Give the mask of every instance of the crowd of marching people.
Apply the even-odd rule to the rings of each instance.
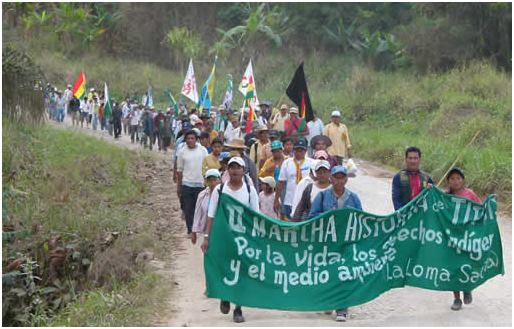
[[[143,95],[140,101],[129,97],[119,103],[112,101],[107,112],[103,94],[92,88],[81,99],[75,98],[69,84],[64,92],[50,86],[45,89],[45,99],[49,118],[62,123],[66,115],[70,115],[73,125],[104,131],[118,139],[122,134],[130,136],[131,141],[151,150],[155,148],[163,152],[170,150],[173,166],[173,179],[187,229],[187,236],[194,244],[202,237],[201,247],[204,252],[208,251],[210,231],[216,211],[220,194],[225,193],[253,209],[271,218],[295,222],[305,221],[329,210],[345,208],[363,209],[359,196],[347,188],[348,177],[355,175],[356,168],[352,159],[352,147],[347,126],[342,121],[340,110],[330,112],[330,122],[326,124],[314,113],[314,119],[305,124],[299,116],[298,108],[283,103],[277,109],[269,102],[261,102],[255,110],[255,115],[251,121],[245,108],[236,110],[221,105],[200,112],[195,108],[189,109],[183,104],[176,108],[170,107],[163,111],[148,104],[148,95]],[[392,198],[395,210],[401,208],[425,189],[433,185],[432,177],[420,170],[421,152],[417,147],[410,147],[405,152],[405,168],[394,176],[392,184]],[[447,174],[448,192],[481,202],[475,193],[464,185],[464,172],[458,168],[454,168]],[[337,321],[346,321],[349,308],[342,308],[335,311]],[[245,322],[241,307],[236,305],[233,314],[233,321]],[[455,292],[452,310],[459,310],[462,306],[459,292]],[[225,314],[230,312],[230,302],[220,301],[220,311]],[[471,292],[464,292],[464,304],[472,302]]]
[[[143,95],[140,102],[136,97],[127,97],[121,102],[116,102],[112,99],[107,110],[103,92],[97,92],[94,88],[90,88],[89,92],[79,99],[71,92],[71,84],[63,91],[49,85],[45,89],[45,100],[48,116],[51,120],[62,123],[67,115],[71,117],[72,126],[103,131],[117,139],[123,135],[130,136],[131,143],[139,143],[144,148],[152,149],[156,148],[160,151],[167,152],[170,148],[172,139],[175,135],[172,123],[175,119],[170,108],[164,110],[158,110],[152,105],[148,105],[147,94]]]

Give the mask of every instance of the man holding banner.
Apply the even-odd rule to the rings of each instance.
[[[221,193],[227,194],[248,207],[257,212],[259,211],[259,202],[258,195],[254,187],[249,184],[249,182],[244,174],[245,162],[241,157],[232,157],[228,163],[228,170],[230,178],[226,185],[222,184],[218,185],[213,192],[211,198],[209,205],[206,232],[203,243],[201,247],[203,252],[207,253],[209,242],[209,236],[213,222],[213,220],[216,214]],[[233,318],[234,322],[239,323],[246,321],[243,316],[241,306],[237,305],[236,306],[233,313]],[[220,311],[224,314],[228,314],[230,310],[230,302],[221,300],[220,305]]]
[[[351,208],[359,210],[362,210],[361,202],[357,194],[345,188],[348,179],[346,166],[334,166],[331,171],[332,176],[331,179],[332,187],[322,191],[317,195],[312,203],[311,209],[309,214],[309,218],[315,217],[322,213],[336,209]],[[348,312],[348,308],[344,308],[336,310],[336,321],[346,321]]]

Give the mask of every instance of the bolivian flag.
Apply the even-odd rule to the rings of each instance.
[[[72,91],[75,97],[79,99],[83,98],[85,94],[86,90],[86,79],[85,75],[83,71],[81,71],[74,84],[72,88]]]
[[[254,85],[253,76],[249,77],[248,85],[246,91],[245,100],[249,108],[249,112],[247,117],[245,133],[248,134],[251,132],[252,128],[252,123],[256,118],[256,116],[254,110],[254,105],[252,101],[251,100],[253,99],[254,95]]]

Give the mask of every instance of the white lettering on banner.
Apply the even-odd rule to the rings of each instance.
[[[229,213],[229,226],[232,231],[240,233],[244,233],[246,232],[246,228],[243,224],[242,219],[244,208],[239,206],[231,205],[227,205],[227,209]]]
[[[253,264],[249,266],[248,270],[248,274],[250,278],[257,279],[257,277],[260,281],[264,281],[265,279],[265,266],[264,262],[261,262],[260,265],[260,269],[257,265]]]
[[[266,247],[267,250],[266,255],[266,259],[268,263],[273,264],[277,266],[286,266],[286,263],[285,258],[280,252],[276,251],[271,251],[271,248],[269,244]]]
[[[408,277],[414,277],[431,281],[435,287],[439,287],[439,282],[450,282],[450,273],[447,269],[431,266],[424,266],[420,264],[416,264],[411,266],[411,259],[409,258],[404,272],[403,268],[397,265],[393,265],[391,270],[390,265],[386,262],[386,274],[387,280],[404,279]]]
[[[310,268],[313,264],[316,266],[323,266],[332,265],[338,263],[344,263],[345,260],[340,253],[336,252],[328,252],[328,247],[326,246],[323,247],[323,251],[313,254],[311,251],[313,250],[313,246],[309,244],[308,249],[309,251],[305,250],[302,252],[303,256],[300,256],[300,252],[295,252],[295,261],[297,267],[301,266],[305,264]]]
[[[299,227],[281,227],[277,224],[269,224],[265,218],[259,219],[257,216],[253,217],[253,225],[251,233],[251,237],[266,238],[277,241],[281,241],[289,243],[292,247],[298,247],[298,241],[307,242],[318,242],[322,243],[329,242],[337,242],[337,232],[335,222],[335,218],[333,215],[328,218],[321,218],[317,221],[303,225],[300,230]],[[233,231],[244,233],[239,226],[240,223],[242,226],[242,219],[238,217],[238,223],[236,224],[231,224],[236,220],[232,220],[230,224]],[[229,208],[229,215],[232,216],[232,213]],[[297,238],[300,232],[300,239]]]
[[[492,246],[494,234],[490,234],[487,236],[475,238],[471,238],[476,234],[473,232],[469,233],[467,229],[464,233],[464,237],[461,239],[450,235],[451,233],[449,229],[446,229],[446,233],[449,238],[448,241],[448,247],[455,248],[457,253],[459,254],[463,251],[470,253],[469,255],[470,259],[478,261],[482,258],[483,253],[490,250]]]
[[[281,270],[275,270],[274,275],[274,284],[282,285],[282,290],[286,295],[289,291],[289,285],[293,286],[300,285],[305,286],[309,286],[323,284],[327,283],[329,280],[329,274],[328,270],[324,270],[320,271],[318,267],[314,267],[312,270],[310,266],[305,272],[289,272]]]
[[[466,224],[471,220],[473,224],[478,221],[482,218],[486,220],[494,218],[490,207],[488,208],[489,212],[487,217],[486,209],[484,207],[476,205],[462,198],[452,197],[451,200],[455,205],[454,216],[453,214],[452,224],[457,224],[459,218],[463,218],[462,224]],[[465,204],[463,203],[467,203],[466,208],[461,208],[461,204]],[[473,217],[470,216],[473,210]]]
[[[464,277],[459,277],[459,281],[462,283],[469,283],[467,282],[476,283],[479,279],[483,279],[486,272],[490,269],[499,266],[499,258],[496,253],[491,251],[494,257],[488,257],[482,266],[479,271],[475,271],[471,265],[465,264],[460,267],[460,270]]]
[[[231,270],[234,274],[234,278],[231,280],[230,280],[226,277],[223,278],[223,281],[226,285],[231,286],[236,285],[239,279],[240,266],[241,264],[240,260],[236,260],[232,259],[230,263],[230,268]]]

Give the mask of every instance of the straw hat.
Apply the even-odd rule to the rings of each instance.
[[[243,139],[235,138],[234,138],[230,144],[225,143],[224,146],[231,148],[238,149],[244,149],[248,148],[246,147]]]

